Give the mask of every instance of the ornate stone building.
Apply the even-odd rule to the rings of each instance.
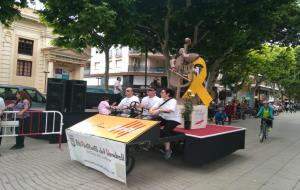
[[[51,32],[51,29],[40,23],[37,15],[35,14],[33,9],[27,8],[21,10],[22,19],[15,21],[9,29],[0,24],[0,84],[24,85],[27,86],[35,87],[41,91],[45,91],[46,79],[54,77],[56,78],[73,79],[79,80],[83,79],[84,73],[84,65],[89,62],[90,56],[84,53],[80,54],[73,50],[59,48],[51,46],[51,41],[54,37]]]

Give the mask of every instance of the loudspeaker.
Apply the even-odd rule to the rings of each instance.
[[[66,80],[59,79],[53,78],[48,78],[47,93],[46,110],[54,110],[62,112],[65,110],[65,100],[66,84]]]
[[[83,112],[85,111],[86,103],[86,85],[87,85],[86,81],[78,80],[68,80],[67,83],[66,101],[66,108],[67,112]]]

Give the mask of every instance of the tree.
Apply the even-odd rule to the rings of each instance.
[[[238,56],[233,58],[229,60],[232,64],[225,64],[229,67],[224,67],[221,72],[222,76],[220,83],[224,86],[229,88],[233,93],[236,93],[244,87],[251,84],[252,80],[250,78],[250,73],[252,68],[246,55],[243,56]]]
[[[1,23],[8,27],[9,26],[10,26],[13,21],[17,18],[20,18],[20,12],[19,8],[23,8],[26,7],[27,3],[27,0],[1,0],[0,3],[0,23]]]
[[[219,71],[227,64],[231,64],[228,60],[233,56],[245,54],[251,49],[258,48],[261,44],[266,42],[273,43],[288,44],[292,42],[295,44],[299,43],[299,17],[299,10],[298,0],[261,0],[249,1],[243,0],[221,1],[204,1],[188,0],[184,1],[176,0],[168,0],[164,1],[156,0],[151,1],[143,0],[137,0],[136,4],[136,31],[143,29],[150,32],[144,35],[150,35],[153,40],[154,48],[163,53],[166,58],[166,65],[169,62],[170,54],[173,54],[182,46],[184,37],[192,37],[192,51],[200,52],[207,61],[210,74],[208,81],[209,87],[213,86],[213,82]]]
[[[42,20],[44,22],[53,28],[53,33],[59,35],[54,41],[55,45],[69,48],[73,48],[81,51],[87,47],[97,47],[100,51],[105,53],[105,88],[108,89],[109,69],[109,50],[113,45],[124,44],[126,45],[131,43],[131,41],[127,34],[130,25],[129,20],[132,11],[131,6],[132,0],[98,0],[100,1],[88,0],[84,1],[78,0],[43,0],[45,7],[45,9],[39,12]]]

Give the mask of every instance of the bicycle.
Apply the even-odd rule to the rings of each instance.
[[[262,119],[260,133],[259,138],[261,143],[265,140],[267,140],[268,136],[268,131],[269,127],[271,127],[269,123],[270,122],[274,119],[270,118],[266,119],[264,118],[260,118]]]

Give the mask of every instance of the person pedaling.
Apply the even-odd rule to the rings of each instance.
[[[262,132],[262,128],[263,120],[264,118],[266,121],[267,126],[268,124],[268,131],[270,131],[273,126],[273,122],[272,121],[274,117],[273,116],[273,109],[269,104],[269,102],[265,101],[264,103],[263,101],[263,106],[261,106],[256,116],[257,117],[261,118],[260,133]]]

